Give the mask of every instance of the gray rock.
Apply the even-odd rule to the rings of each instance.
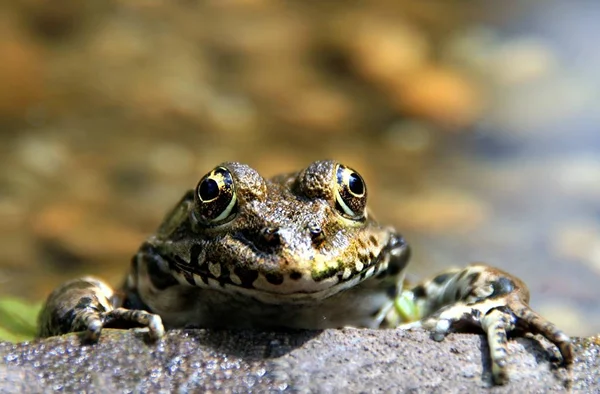
[[[61,391],[66,392],[188,392],[197,391],[254,392],[428,392],[453,393],[490,391],[491,381],[485,338],[479,335],[453,334],[440,343],[432,341],[424,331],[344,329],[320,331],[276,332],[185,330],[170,331],[159,343],[147,343],[143,332],[105,330],[99,344],[82,344],[81,337],[75,334],[19,344],[0,343],[0,393]],[[521,338],[510,342],[511,381],[508,385],[492,388],[493,393],[526,392],[560,392],[565,391],[600,392],[600,346],[597,338],[576,339],[576,363],[568,370],[549,361],[551,353],[547,342]]]

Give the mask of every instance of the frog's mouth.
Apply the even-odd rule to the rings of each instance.
[[[187,274],[184,280],[196,286],[234,293],[257,299],[262,302],[272,304],[301,303],[324,299],[373,277],[382,278],[399,274],[407,265],[410,254],[409,246],[399,234],[393,234],[377,255],[373,255],[370,260],[359,262],[353,261],[347,264],[313,260],[305,262],[295,262],[294,266],[313,268],[304,272],[292,270],[288,271],[265,272],[261,269],[250,269],[239,266],[229,269],[208,265],[207,270],[197,271],[191,274]]]
[[[242,291],[244,294],[251,295],[266,303],[294,303],[311,302],[329,297],[337,293],[355,286],[361,282],[373,277],[382,278],[394,275],[399,275],[404,269],[408,263],[410,255],[410,248],[401,236],[393,234],[382,249],[368,261],[357,263],[353,261],[350,269],[348,264],[331,265],[331,269],[327,269],[327,262],[323,262],[321,269],[315,270],[315,262],[311,261],[313,269],[311,273],[293,278],[288,274],[280,285],[274,285],[261,276],[254,283],[254,287],[251,292]]]

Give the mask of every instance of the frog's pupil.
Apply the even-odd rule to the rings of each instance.
[[[214,199],[219,195],[219,189],[218,185],[216,181],[212,179],[205,179],[200,186],[199,193],[202,200],[207,201]]]
[[[356,173],[352,173],[349,177],[349,187],[352,192],[357,195],[362,195],[364,191],[364,185],[362,181]]]

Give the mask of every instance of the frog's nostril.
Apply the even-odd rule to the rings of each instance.
[[[281,237],[279,232],[279,228],[275,227],[266,227],[261,230],[261,234],[264,240],[270,245],[277,245],[281,243]]]
[[[318,225],[314,223],[312,223],[308,225],[308,230],[309,230],[312,241],[314,244],[318,244],[322,242],[323,241],[325,237],[322,228]]]

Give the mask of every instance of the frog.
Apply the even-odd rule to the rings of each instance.
[[[426,329],[434,340],[441,341],[451,332],[474,331],[487,335],[493,384],[504,384],[509,381],[508,364],[508,336],[538,335],[549,340],[556,359],[568,365],[573,362],[573,348],[569,336],[529,307],[529,290],[522,280],[497,268],[481,263],[446,270],[426,280],[410,285],[405,276],[412,249],[403,236],[392,227],[378,222],[367,205],[367,186],[362,176],[350,167],[332,160],[315,161],[300,171],[263,178],[253,167],[237,162],[226,162],[218,165],[200,179],[195,188],[188,190],[166,217],[155,233],[146,239],[132,259],[129,271],[122,285],[115,290],[103,280],[90,276],[68,281],[50,294],[39,316],[38,334],[40,338],[82,331],[86,340],[98,342],[103,328],[143,328],[151,340],[159,340],[168,329],[183,328],[273,330],[284,329],[302,329],[317,330],[348,327],[379,329]]]

